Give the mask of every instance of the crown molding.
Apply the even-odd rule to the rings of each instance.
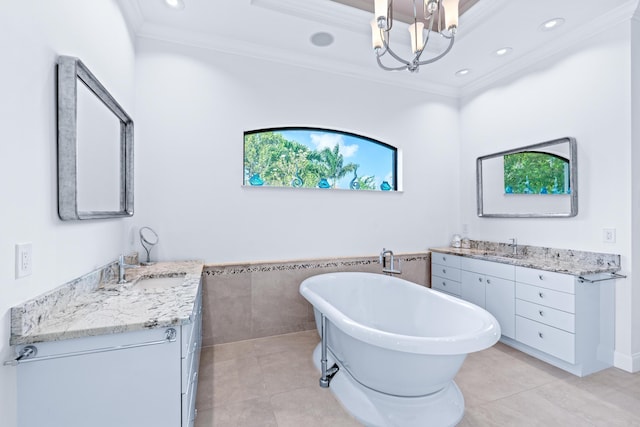
[[[141,28],[145,21],[139,5],[138,1],[122,0],[116,0],[118,5],[120,8],[125,19],[125,21],[130,31],[134,36],[137,35],[139,29]]]
[[[300,67],[304,68],[383,84],[415,90],[434,95],[455,99],[459,98],[459,89],[443,85],[430,83],[424,79],[407,78],[406,73],[390,73],[379,69],[372,58],[371,67],[364,67],[337,61],[332,61],[312,55],[295,53],[289,50],[264,46],[219,36],[213,37],[201,33],[181,30],[155,24],[144,23],[137,32],[138,37],[157,40],[174,44],[179,44],[219,52]]]
[[[499,83],[524,72],[530,67],[556,57],[560,54],[568,52],[583,44],[587,40],[601,33],[631,20],[638,5],[638,0],[630,0],[617,8],[609,11],[582,25],[574,30],[559,37],[555,41],[531,52],[480,78],[460,88],[461,97],[472,96],[499,84]]]
[[[361,26],[362,22],[369,23],[371,15],[365,11],[327,0],[250,0],[251,5],[301,18],[315,22],[319,22],[324,24],[341,28],[350,31],[362,34],[367,34],[370,26]]]

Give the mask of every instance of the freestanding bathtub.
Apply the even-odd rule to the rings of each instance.
[[[330,388],[345,408],[361,422],[368,426],[427,426],[431,427],[456,425],[464,414],[464,399],[453,379],[460,368],[467,354],[489,348],[499,340],[501,332],[499,324],[491,314],[475,305],[399,278],[371,273],[346,272],[317,275],[304,280],[300,286],[300,292],[313,306],[318,330],[322,337],[322,319],[324,315],[328,366],[337,365],[338,369],[331,381]],[[321,342],[314,351],[314,361],[320,370]]]

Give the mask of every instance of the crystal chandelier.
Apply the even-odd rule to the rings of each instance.
[[[434,62],[445,56],[451,49],[453,45],[458,23],[458,0],[413,0],[413,23],[409,23],[409,30],[413,55],[409,61],[403,58],[391,49],[390,42],[390,36],[393,25],[393,0],[375,0],[374,9],[375,17],[371,23],[372,29],[372,43],[375,51],[378,64],[382,69],[389,71],[409,70],[411,72],[417,72],[420,66]],[[436,33],[448,40],[448,46],[443,52],[432,58],[422,59],[422,55],[429,42],[432,33]],[[382,60],[387,54],[398,62],[393,66],[388,66],[383,64]],[[422,13],[418,14],[420,8]]]

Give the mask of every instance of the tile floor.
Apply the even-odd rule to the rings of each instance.
[[[319,375],[311,361],[311,352],[319,340],[316,330],[225,344],[204,348],[201,357],[199,386],[197,400],[198,415],[195,427],[251,427],[274,426],[280,427],[353,426],[360,425],[341,408],[330,391],[317,386]],[[632,374],[612,368],[581,379],[499,343],[490,349],[469,355],[456,378],[466,400],[466,413],[459,427],[482,426],[604,426],[640,426],[640,373]]]

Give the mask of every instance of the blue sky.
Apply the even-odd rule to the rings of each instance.
[[[390,148],[363,138],[332,131],[300,129],[302,130],[295,130],[277,131],[286,138],[303,144],[313,150],[321,150],[325,148],[333,149],[337,143],[344,158],[344,164],[353,163],[360,165],[357,172],[358,176],[375,176],[376,188],[378,189],[383,180],[387,180],[392,186],[393,152]],[[338,182],[338,188],[348,188],[354,174],[350,174]]]

